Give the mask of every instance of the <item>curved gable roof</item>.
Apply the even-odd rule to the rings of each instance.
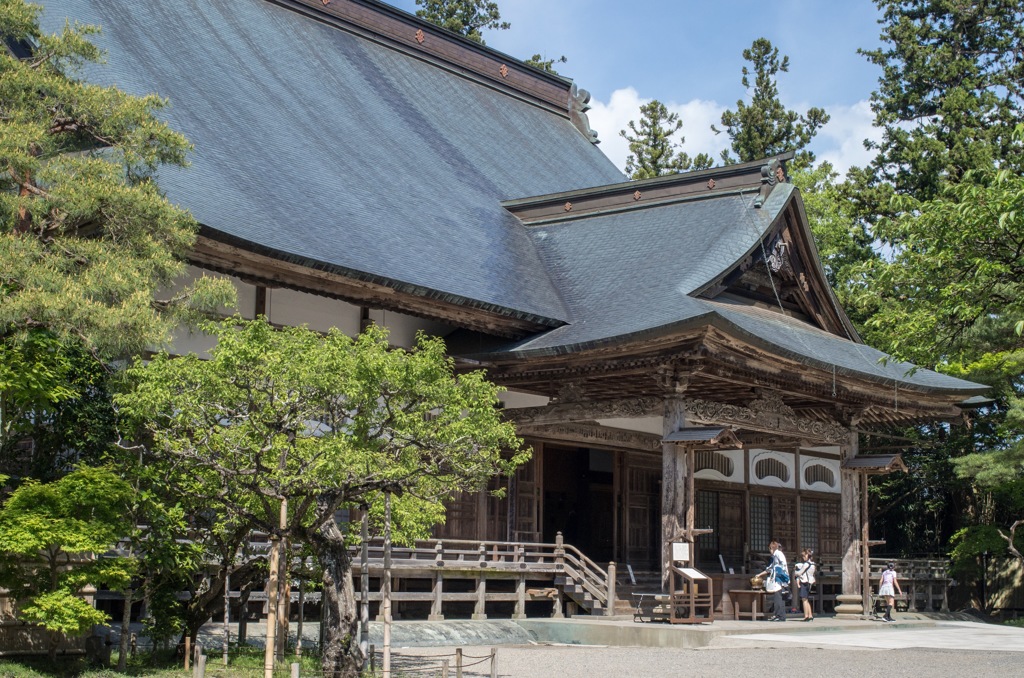
[[[156,91],[172,103],[161,115],[195,144],[190,169],[163,169],[159,184],[173,202],[187,206],[203,225],[233,242],[252,243],[282,259],[427,294],[546,319],[555,326],[569,315],[523,227],[499,205],[502,199],[620,181],[623,176],[568,118],[389,46],[263,0],[146,2],[125,6],[124,0],[60,0],[43,11],[44,30],[58,31],[67,17],[104,28],[96,42],[107,50],[107,66],[88,71],[89,81],[113,84],[137,95]]]

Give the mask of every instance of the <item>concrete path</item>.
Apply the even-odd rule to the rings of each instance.
[[[525,643],[506,627],[508,622],[448,622],[450,633],[467,635],[459,640],[449,634],[442,646],[420,647],[396,643],[392,651],[394,676],[441,676],[442,662],[447,658],[453,676],[456,647],[463,649],[465,678],[491,677],[491,654],[494,649],[496,675],[508,678],[648,678],[652,676],[720,676],[738,678],[783,672],[788,676],[825,676],[829,678],[909,678],[965,674],[996,678],[1020,677],[1024,663],[1024,629],[958,620],[955,615],[916,615],[902,618],[898,623],[822,618],[806,624],[794,619],[786,623],[723,621],[696,626],[633,623],[631,619],[602,619],[536,620]],[[398,622],[404,641],[435,633],[427,622]],[[604,637],[627,641],[614,644],[551,641],[554,636]],[[208,624],[203,633],[211,655],[219,651],[219,627]],[[249,639],[256,641],[263,625],[252,624]],[[316,625],[306,625],[303,635],[315,639]],[[376,662],[380,670],[381,648],[378,644]]]
[[[929,648],[934,649],[1024,653],[1024,629],[980,623],[938,621],[928,627],[895,624],[838,632],[834,629],[822,632],[814,632],[802,630],[789,633],[753,634],[732,635],[728,637],[730,644],[746,641],[762,647],[766,644],[777,646],[781,643],[820,647],[888,649]]]

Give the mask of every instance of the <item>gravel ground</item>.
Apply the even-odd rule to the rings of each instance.
[[[826,676],[830,678],[845,678],[945,676],[962,671],[974,676],[997,677],[1022,676],[1022,657],[1019,653],[920,649],[881,650],[795,646],[758,647],[756,642],[724,637],[712,647],[696,649],[576,646],[504,646],[496,648],[497,675],[518,678],[596,678],[668,676],[706,677],[721,676],[738,677],[774,674],[782,671],[788,676]],[[410,648],[396,651],[391,668],[396,676],[440,675],[440,657],[448,655],[455,676],[451,648]],[[464,647],[464,677],[491,676],[489,660],[471,667],[472,657],[487,657],[491,653],[488,647]]]

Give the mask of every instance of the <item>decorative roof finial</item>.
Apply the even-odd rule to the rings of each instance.
[[[590,94],[587,90],[581,89],[580,90],[574,82],[570,91],[569,100],[569,109],[570,119],[577,128],[590,142],[595,144],[600,143],[598,139],[598,133],[591,129],[586,113],[591,107],[589,103],[591,98]]]

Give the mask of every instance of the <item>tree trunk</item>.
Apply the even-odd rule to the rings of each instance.
[[[116,670],[119,672],[125,672],[127,667],[127,656],[129,651],[130,633],[130,621],[133,598],[133,590],[129,587],[123,592],[124,600],[124,610],[122,615],[120,636],[119,643],[119,655]]]
[[[184,643],[184,638],[189,637],[194,648],[198,633],[202,626],[214,617],[223,614],[224,606],[224,590],[226,583],[226,570],[220,569],[217,573],[206,580],[195,590],[186,608],[185,617],[185,626],[179,643]],[[253,559],[240,565],[232,575],[233,580],[244,588],[252,587],[252,582],[262,582],[265,576],[260,567],[266,559],[261,557]]]
[[[337,678],[357,678],[362,662],[359,647],[358,620],[351,570],[351,561],[345,545],[343,535],[334,520],[328,520],[319,530],[316,541],[319,559],[323,567],[323,595],[322,602],[325,612],[324,624],[326,628],[322,650],[322,672]]]

